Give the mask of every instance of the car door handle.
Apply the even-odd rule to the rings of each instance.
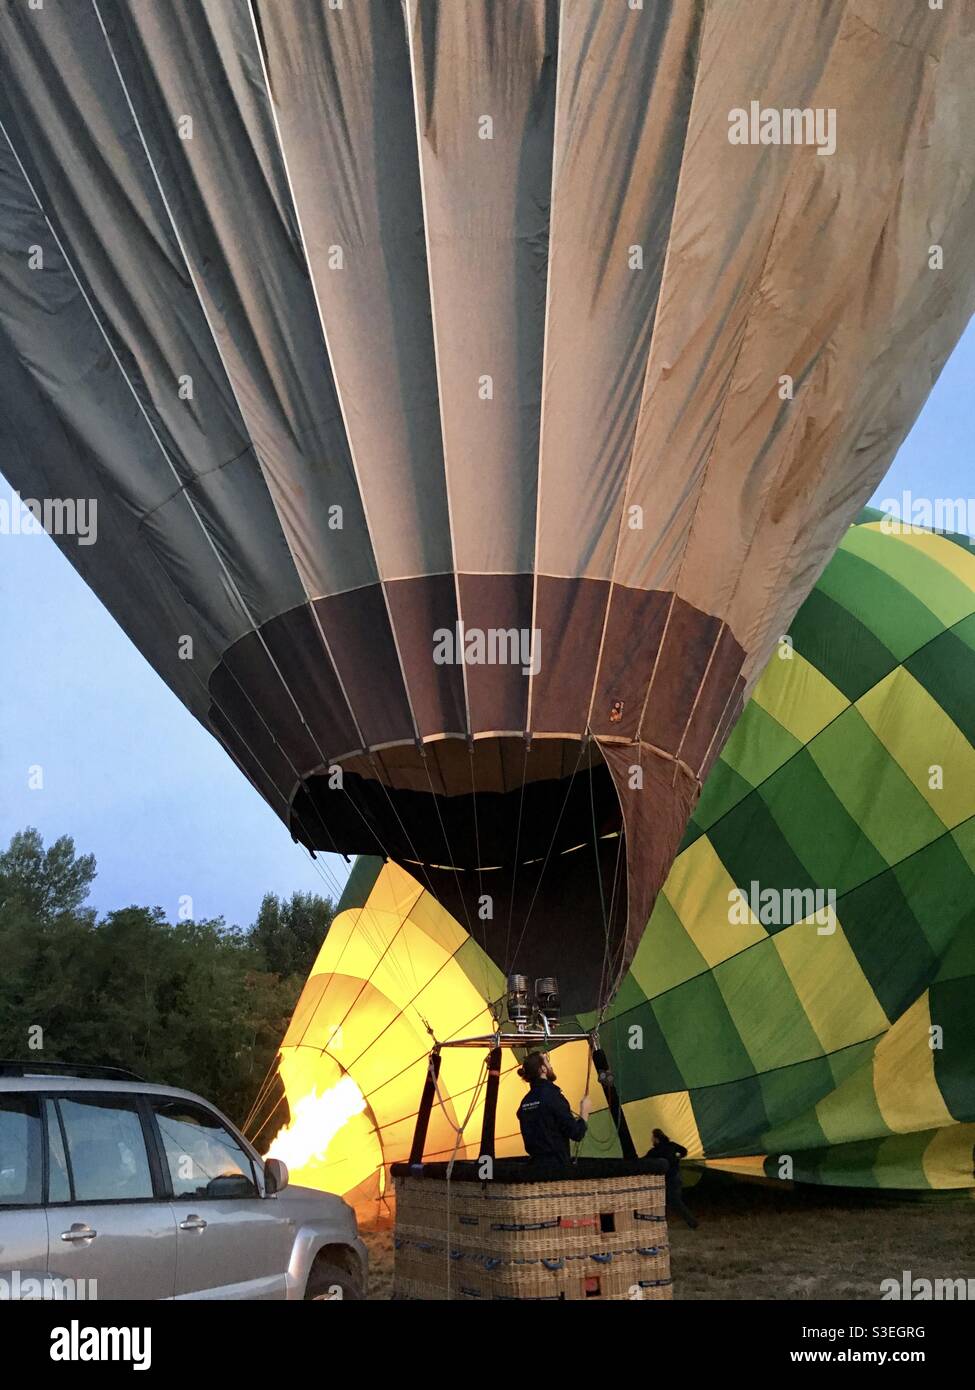
[[[179,1223],[180,1230],[205,1230],[208,1224],[206,1220],[196,1215],[191,1215]]]
[[[98,1232],[85,1224],[75,1223],[66,1231],[61,1233],[60,1237],[62,1241],[69,1242],[74,1242],[91,1240],[97,1237]]]

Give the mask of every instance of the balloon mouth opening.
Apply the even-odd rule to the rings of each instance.
[[[506,975],[513,967],[530,975],[558,974],[564,982],[563,1006],[570,1013],[598,1006],[625,936],[627,903],[625,838],[620,800],[596,740],[536,739],[530,744],[514,736],[479,740],[443,739],[418,748],[410,743],[341,762],[341,779],[328,769],[306,779],[292,803],[292,831],[313,849],[379,855],[402,865],[459,921]]]

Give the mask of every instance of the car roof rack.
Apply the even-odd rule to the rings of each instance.
[[[7,1059],[0,1059],[0,1077],[57,1076],[61,1075],[92,1079],[143,1081],[142,1077],[126,1069],[118,1067],[79,1063],[68,1063],[56,1061],[27,1061]]]

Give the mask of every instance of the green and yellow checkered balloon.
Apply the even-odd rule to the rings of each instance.
[[[895,529],[878,513],[865,513],[849,532],[772,658],[712,771],[633,961],[600,1025],[632,1135],[641,1153],[659,1126],[709,1166],[785,1180],[905,1189],[974,1188],[975,1113],[975,549],[966,538]],[[281,1078],[291,1107],[311,1085],[329,1086],[341,1072],[354,1078],[365,1100],[354,1185],[326,1158],[301,1181],[349,1191],[368,1210],[382,1203],[388,1164],[406,1156],[432,1031],[440,1040],[492,1028],[483,999],[503,993],[504,979],[474,938],[402,867],[360,857],[282,1049]],[[450,1157],[461,1121],[460,1156],[478,1153],[480,1055],[455,1050],[440,1077],[445,1130],[432,1137],[428,1156]],[[506,1054],[498,1113],[498,1154],[521,1151],[514,1111],[523,1089]],[[592,1079],[584,1043],[558,1049],[559,1082],[575,1097]],[[619,1153],[619,1141],[606,1108],[594,1111],[582,1153]]]
[[[972,1186],[975,1132],[975,557],[969,538],[903,530],[877,512],[866,512],[849,532],[773,657],[711,774],[631,969],[603,1024],[631,1128],[641,1140],[655,1124],[720,1166],[824,1183],[933,1188]],[[819,917],[784,924],[775,906],[797,889],[813,893]]]

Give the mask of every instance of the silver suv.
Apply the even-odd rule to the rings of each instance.
[[[365,1297],[368,1259],[351,1208],[338,1196],[288,1185],[287,1167],[277,1159],[263,1160],[227,1119],[201,1098],[185,1091],[145,1082],[113,1069],[0,1063],[0,1282],[0,1293],[8,1297],[64,1297],[110,1299],[356,1299]]]

